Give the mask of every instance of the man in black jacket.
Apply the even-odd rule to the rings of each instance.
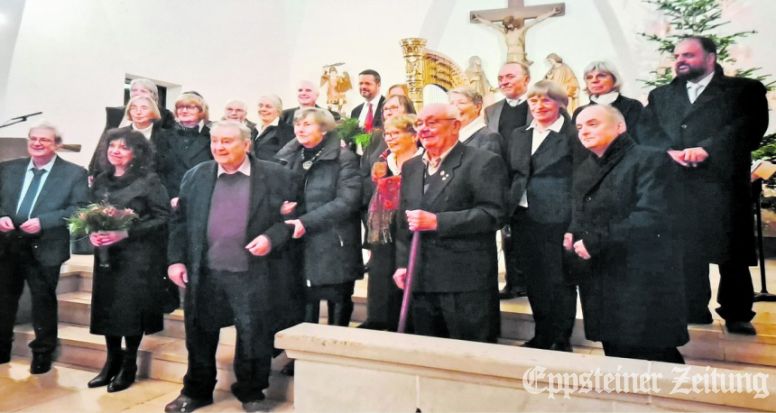
[[[291,231],[283,222],[280,212],[282,201],[295,199],[296,179],[280,165],[250,158],[246,152],[250,145],[250,130],[244,125],[234,121],[221,121],[213,123],[211,131],[211,150],[215,160],[201,163],[187,172],[181,184],[178,209],[171,222],[168,252],[168,277],[186,291],[184,306],[188,368],[180,396],[166,406],[165,411],[188,412],[212,403],[212,394],[216,381],[216,352],[221,327],[234,324],[237,332],[234,367],[236,379],[232,391],[247,411],[257,411],[264,396],[262,390],[268,386],[272,348],[273,323],[269,311],[280,311],[274,303],[272,290],[278,274],[278,256]]]
[[[753,287],[748,265],[755,265],[752,204],[750,177],[751,151],[757,148],[768,126],[768,110],[765,87],[759,81],[725,76],[716,61],[716,45],[706,37],[690,37],[676,44],[674,52],[676,77],[670,84],[653,90],[639,124],[638,143],[667,151],[674,164],[674,178],[678,183],[676,204],[673,209],[684,241],[684,270],[689,323],[712,323],[708,305],[711,295],[708,273],[709,263],[718,263],[721,276],[717,299],[720,306],[717,311],[726,321],[726,328],[733,333],[752,335],[756,333],[750,321],[752,317]]]
[[[33,375],[50,371],[52,356],[57,344],[57,308],[56,291],[61,264],[70,257],[69,243],[70,239],[65,218],[70,217],[77,208],[85,205],[89,198],[86,169],[57,157],[56,151],[62,141],[55,127],[45,122],[30,129],[28,136],[28,152],[30,157],[8,161],[0,164],[0,243],[0,339],[0,363],[9,362],[13,335],[13,327],[20,297],[26,280],[31,293],[32,303],[32,322],[36,337],[29,345],[33,353],[31,368]]]
[[[401,289],[405,287],[411,232],[422,231],[422,245],[418,257],[420,263],[415,275],[411,310],[414,329],[417,334],[487,342],[490,338],[490,318],[495,316],[489,304],[497,288],[497,280],[493,275],[497,265],[495,234],[503,220],[507,173],[503,161],[498,155],[462,144],[458,140],[460,121],[456,119],[457,111],[452,105],[432,104],[425,107],[419,117],[418,135],[426,151],[423,157],[416,157],[406,162],[402,169],[401,195],[396,245],[397,253],[394,280]]]

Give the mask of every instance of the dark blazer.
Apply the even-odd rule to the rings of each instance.
[[[621,94],[610,104],[620,111],[625,119],[625,121],[628,133],[634,138],[637,134],[636,130],[641,113],[644,107],[640,101],[626,97]],[[574,111],[572,118],[572,123],[574,123],[578,114],[584,109],[597,103],[591,101],[590,103],[579,107]]]
[[[167,129],[151,142],[154,146],[156,153],[155,164],[157,172],[166,188],[169,196],[173,198],[178,196],[181,180],[187,171],[200,163],[213,159],[210,147],[209,126],[204,126],[198,134],[192,137],[192,142],[187,148],[183,144],[184,135],[187,133],[181,125],[177,124],[171,129]]]
[[[505,212],[504,195],[507,176],[503,160],[493,153],[457,143],[444,160],[436,174],[428,178],[428,188],[424,194],[424,164],[421,157],[416,157],[406,162],[402,168],[401,198],[398,218],[396,268],[407,267],[411,237],[404,211],[420,209],[436,214],[439,228],[435,231],[422,233],[422,246],[413,290],[417,292],[437,292],[444,293],[488,290],[493,287],[493,276],[497,263],[495,233],[501,226]]]
[[[122,106],[123,107],[106,107],[106,124],[103,131],[113,128],[118,128],[124,118],[126,107]],[[162,128],[165,129],[172,128],[175,124],[175,118],[172,112],[166,108],[160,108],[161,119],[158,121]]]
[[[252,151],[255,157],[262,160],[272,160],[278,151],[290,141],[294,139],[295,135],[293,127],[285,123],[279,122],[278,126],[270,126],[266,128],[257,136],[253,140]]]
[[[504,142],[504,139],[499,133],[492,130],[486,126],[480,129],[473,134],[463,143],[467,145],[492,152],[498,155],[503,159],[505,156],[506,150],[506,146]]]
[[[488,127],[492,130],[498,132],[499,128],[501,114],[504,106],[506,104],[506,100],[502,99],[489,106],[484,109],[484,119]],[[530,124],[533,119],[530,110],[526,110],[527,114],[525,124]],[[523,105],[527,106],[527,101],[519,104],[518,106]],[[505,136],[504,139],[508,141],[509,136]]]
[[[709,158],[696,168],[675,167],[675,177],[683,190],[678,190],[677,209],[684,234],[690,241],[703,241],[710,262],[720,263],[735,257],[754,263],[754,246],[752,200],[750,178],[751,151],[758,147],[768,125],[768,107],[765,88],[760,82],[748,79],[727,77],[719,69],[701,95],[691,104],[688,98],[685,81],[677,78],[668,85],[654,89],[649,96],[649,102],[643,113],[637,130],[639,143],[663,150],[702,147],[709,153]]]
[[[382,110],[384,105],[385,100],[386,100],[384,96],[380,96],[377,106],[374,110],[373,115],[373,128],[382,128],[383,126]],[[351,111],[350,117],[358,119],[360,115],[362,110],[364,110],[366,103],[362,103],[357,106]]]
[[[111,129],[106,129],[101,136],[96,147],[89,164],[88,169],[89,176],[95,177],[101,173],[106,171],[108,166],[107,155],[107,132]],[[160,135],[164,132],[159,121],[154,123],[150,139],[151,142],[159,141]],[[116,128],[120,130],[127,131],[132,130],[132,126],[130,125],[121,128]]]
[[[660,150],[638,146],[627,133],[615,139],[601,159],[590,153],[574,172],[573,195],[573,219],[568,231],[574,235],[574,241],[582,239],[592,258],[588,262],[575,257],[574,274],[579,281],[586,336],[591,340],[609,342],[623,345],[653,347],[669,347],[680,346],[688,342],[683,283],[677,280],[677,274],[681,274],[681,255],[673,240],[669,196],[672,178],[669,160]]]
[[[70,238],[65,219],[71,216],[77,208],[85,206],[89,199],[86,169],[57,157],[47,178],[31,211],[31,217],[36,217],[40,220],[41,232],[35,235],[29,235],[17,229],[0,235],[0,250],[5,250],[20,238],[31,238],[33,255],[40,264],[47,266],[59,265],[70,257]],[[16,227],[24,221],[16,216],[16,211],[30,158],[21,158],[0,163],[0,217],[11,217]]]
[[[170,215],[169,196],[156,173],[138,174],[129,171],[123,176],[118,178],[107,172],[95,178],[92,187],[94,203],[104,201],[119,208],[131,208],[140,216],[128,229],[128,238],[107,248],[111,267],[107,270],[95,264],[92,294],[90,332],[94,334],[121,336],[155,333],[163,329],[163,314],[162,310],[164,279],[167,267],[164,247],[167,241],[167,221]]]
[[[303,183],[303,193],[297,211],[306,231],[302,239],[304,279],[314,286],[341,284],[363,277],[363,267],[361,253],[361,229],[359,211],[361,203],[361,190],[362,182],[356,155],[349,150],[340,146],[340,141],[335,134],[329,133],[324,137],[320,154],[307,172],[302,169],[300,158],[302,147],[296,139],[289,142],[276,156],[283,165],[299,174]]]
[[[187,268],[189,281],[184,302],[187,323],[200,317],[201,311],[212,311],[207,305],[199,305],[200,299],[208,302],[207,295],[213,292],[200,289],[201,278],[204,268],[208,245],[207,232],[211,198],[217,175],[217,164],[213,161],[201,163],[186,173],[181,184],[179,206],[170,222],[170,231],[167,264],[184,263]],[[280,214],[280,205],[287,200],[294,201],[298,190],[297,181],[293,174],[277,164],[251,158],[251,208],[245,236],[245,244],[262,234],[271,240],[272,252],[266,257],[249,256],[249,272],[255,275],[256,281],[267,285],[261,290],[267,292],[266,297],[256,297],[256,310],[267,312],[276,304],[272,298],[273,277],[282,277],[284,272],[277,270],[283,268],[277,260],[282,254],[283,246],[290,237],[291,229],[283,223],[283,218]]]
[[[282,123],[293,126],[293,120],[295,112],[300,108],[298,106],[292,108],[286,109],[281,112],[280,119],[279,123]],[[341,119],[341,115],[334,111],[326,109],[332,114],[336,122]],[[316,104],[315,107],[321,109],[323,108]]]
[[[508,216],[513,216],[518,207],[522,194],[527,191],[528,214],[531,219],[540,223],[554,224],[569,223],[571,216],[570,202],[571,178],[575,158],[579,158],[586,152],[577,139],[576,129],[567,117],[563,116],[565,120],[559,133],[551,131],[532,156],[531,152],[533,131],[526,126],[515,130],[508,142],[508,151],[507,160],[511,181],[508,194]]]

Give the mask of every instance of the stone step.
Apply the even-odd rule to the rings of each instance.
[[[187,353],[183,339],[154,334],[143,338],[138,356],[138,376],[177,383],[181,383],[187,368]],[[88,326],[59,322],[60,347],[57,362],[99,371],[106,359],[106,350],[103,336],[90,334]],[[272,400],[288,401],[293,399],[293,379],[280,374],[280,370],[289,360],[282,354],[273,360],[269,387],[265,393]],[[222,340],[219,344],[217,355],[217,389],[227,391],[235,380],[232,365],[234,350],[234,341]],[[33,339],[34,333],[31,324],[16,325],[15,332],[13,354],[18,356],[32,358],[27,343]],[[222,329],[222,338],[234,337],[235,333],[233,327]]]

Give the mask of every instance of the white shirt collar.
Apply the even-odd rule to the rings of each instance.
[[[565,120],[563,116],[559,116],[557,120],[547,128],[546,129],[545,131],[552,131],[558,133],[560,132],[560,130],[563,126]],[[532,129],[537,128],[538,130],[538,124],[535,118],[527,128],[528,129]]]
[[[397,176],[401,174],[401,169],[398,164],[395,153],[392,152],[387,155],[386,160],[387,165],[393,175]],[[423,149],[421,146],[412,157],[418,156],[423,154]]]
[[[435,168],[431,165],[430,161],[430,157],[428,151],[425,151],[423,155],[423,160],[427,167],[428,175],[434,175],[444,162],[444,161],[449,154],[456,146],[461,144],[460,142],[456,142],[456,144],[449,148],[439,156],[439,165]]]
[[[241,173],[247,176],[251,176],[251,166],[249,156],[246,155],[245,159],[238,169],[238,170],[232,173],[231,174]],[[230,173],[225,170],[219,163],[218,165],[217,177],[219,177],[223,174],[230,174]]]
[[[515,107],[520,104],[526,101],[526,98],[524,94],[517,99],[515,99],[505,98],[506,103],[511,107]]]
[[[478,117],[466,126],[461,127],[459,134],[459,141],[464,143],[470,139],[472,135],[484,127],[487,127],[482,117]]]
[[[712,79],[714,75],[714,74],[713,70],[712,72],[708,74],[708,75],[696,82],[688,81],[687,80],[687,85],[686,85],[688,89],[692,86],[699,87],[699,92],[706,88]]]
[[[271,126],[278,126],[279,124],[279,117],[276,117],[271,123],[265,126],[263,124],[261,121],[257,124],[256,123],[256,128],[260,135],[266,128],[267,128]]]
[[[142,133],[149,140],[152,133],[154,124],[152,123],[147,127],[142,129],[136,128],[135,124],[134,123],[131,125],[133,130]]]
[[[590,96],[590,100],[598,104],[607,104],[611,105],[619,96],[619,91],[611,91],[611,92],[596,96]]]
[[[57,155],[55,154],[50,161],[41,167],[36,169],[42,169],[47,171],[47,173],[50,172],[57,158]],[[34,164],[32,157],[29,162],[28,166],[26,170],[29,171],[36,168]]]

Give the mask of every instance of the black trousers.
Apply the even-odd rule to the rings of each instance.
[[[0,354],[10,354],[13,338],[13,330],[20,297],[23,291],[25,279],[31,293],[32,313],[32,322],[36,338],[28,345],[34,353],[51,353],[56,349],[58,332],[57,325],[58,319],[56,289],[58,283],[61,265],[51,266],[41,265],[34,257],[31,250],[32,246],[27,240],[23,239],[9,247],[9,251],[0,261]]]
[[[526,277],[525,272],[521,266],[518,251],[515,251],[513,239],[513,227],[510,225],[506,225],[502,230],[501,234],[502,238],[502,247],[504,258],[506,275],[505,273],[506,285],[507,287],[513,289],[526,289]],[[518,230],[520,228],[514,228]]]
[[[572,333],[576,314],[576,286],[567,283],[564,278],[562,241],[567,224],[543,224],[530,219],[525,211],[518,211],[512,220],[513,235],[513,249],[517,251],[526,271],[526,281],[527,293],[535,324],[534,345],[540,348],[548,348],[554,343],[568,342]]]
[[[233,323],[237,332],[236,348],[233,365],[237,381],[232,387],[232,392],[242,402],[257,400],[262,398],[262,390],[268,387],[272,352],[272,331],[268,323],[266,315],[256,306],[262,296],[259,290],[262,286],[257,280],[255,274],[212,271],[203,274],[201,283],[202,293],[197,298],[197,318],[192,322],[186,321],[186,345],[188,352],[188,369],[184,379],[184,387],[181,393],[192,398],[203,399],[211,398],[216,382],[216,352],[218,345],[220,328]]]
[[[610,342],[602,342],[605,356],[628,358],[653,361],[657,361],[684,364],[683,357],[676,347],[648,347],[624,345]]]
[[[754,290],[750,272],[747,263],[741,260],[735,259],[719,264],[720,279],[717,295],[717,301],[720,307],[716,309],[717,313],[727,321],[750,321],[754,316],[753,308]],[[685,249],[684,261],[685,293],[688,309],[688,322],[699,322],[710,319],[708,305],[711,298],[711,289],[709,275],[709,262],[697,251],[690,247]]]
[[[392,277],[395,270],[395,247],[391,244],[371,245],[371,256],[370,260],[367,299],[367,323],[392,331],[397,329],[402,300],[402,290],[395,285]]]
[[[491,334],[490,321],[491,310],[489,304],[492,296],[490,289],[481,291],[476,291],[452,293],[413,293],[411,308],[411,314],[415,333],[421,335],[484,342],[488,342]]]

